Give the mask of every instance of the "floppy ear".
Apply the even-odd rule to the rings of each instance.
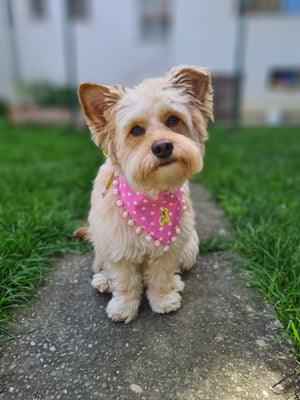
[[[171,82],[175,86],[183,89],[184,92],[191,96],[191,100],[194,105],[201,110],[207,121],[209,117],[212,121],[213,119],[212,89],[211,83],[211,79],[209,71],[205,68],[201,68],[186,66],[179,66],[172,69],[167,73],[167,77]]]
[[[108,136],[112,133],[108,126],[113,117],[113,110],[115,105],[121,97],[121,91],[113,87],[109,87],[87,82],[85,82],[80,84],[78,91],[79,99],[88,124],[90,128],[94,142],[98,145],[102,142],[106,149],[105,142],[109,142]]]

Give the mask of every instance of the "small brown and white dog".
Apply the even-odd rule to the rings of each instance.
[[[179,273],[192,267],[198,253],[198,238],[194,225],[194,217],[187,180],[203,168],[204,142],[207,138],[207,120],[212,118],[212,92],[210,76],[206,69],[186,66],[172,68],[163,78],[148,79],[132,89],[124,89],[120,87],[109,87],[87,82],[79,86],[79,98],[95,144],[101,145],[108,159],[100,168],[95,180],[91,198],[91,207],[88,219],[89,227],[79,229],[76,235],[83,235],[93,243],[95,252],[93,286],[101,292],[112,292],[112,297],[107,306],[107,314],[112,320],[130,322],[137,314],[144,286],[152,311],[159,313],[167,313],[177,310],[181,304],[181,296],[184,286]]]

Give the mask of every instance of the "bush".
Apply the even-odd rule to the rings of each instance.
[[[0,98],[0,116],[7,116],[8,114],[8,101],[6,99],[2,98]]]
[[[54,84],[50,82],[44,81],[36,81],[31,83],[19,82],[17,85],[17,89],[25,100],[30,101],[40,106],[55,107],[70,107],[78,105],[77,93],[77,89],[73,87],[65,85],[60,85]]]

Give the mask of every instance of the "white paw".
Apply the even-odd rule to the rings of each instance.
[[[128,301],[128,299],[124,296],[116,296],[118,297],[113,297],[110,301],[107,306],[106,311],[109,317],[113,320],[117,322],[123,322],[128,323],[132,321],[137,315],[140,301],[138,300],[132,300]]]
[[[181,280],[181,276],[177,274],[175,274],[174,277],[174,284],[175,282],[174,291],[177,292],[183,292],[185,285],[183,281]]]
[[[94,275],[91,284],[92,286],[100,291],[100,292],[105,293],[109,292],[110,290],[109,282],[103,271],[100,272]]]
[[[160,294],[156,296],[155,297],[152,293],[151,295],[147,294],[148,296],[149,302],[151,307],[154,312],[161,313],[168,313],[174,311],[175,311],[180,308],[181,304],[181,298],[180,294],[175,291],[173,291],[169,293],[164,295]]]

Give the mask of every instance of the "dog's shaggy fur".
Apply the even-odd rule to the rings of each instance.
[[[203,168],[204,142],[207,138],[206,128],[208,119],[212,119],[212,91],[210,77],[207,69],[184,66],[172,68],[163,78],[149,79],[132,89],[103,86],[91,83],[82,83],[79,88],[79,98],[94,140],[97,145],[101,144],[104,151],[109,157],[101,167],[95,180],[91,200],[88,231],[82,228],[76,233],[92,241],[95,252],[93,286],[102,292],[112,292],[112,298],[107,307],[107,314],[112,320],[129,322],[137,315],[143,287],[147,287],[146,294],[153,312],[166,313],[177,310],[181,304],[181,292],[184,286],[179,274],[182,270],[191,268],[195,262],[198,251],[198,237],[194,227],[194,215],[190,199],[187,180]],[[174,241],[169,242],[167,252],[163,245],[155,245],[154,240],[146,240],[147,232],[143,230],[139,235],[135,233],[136,226],[131,226],[123,215],[122,207],[115,206],[115,197],[113,185],[106,185],[114,171],[120,174],[135,192],[145,193],[149,198],[156,198],[161,191],[172,193],[179,188],[184,188],[183,197],[186,209],[182,214],[179,225],[180,232]],[[153,150],[153,143],[157,143],[163,147],[165,142],[173,144],[170,152],[159,157]],[[108,186],[107,190],[102,197],[104,186]]]

